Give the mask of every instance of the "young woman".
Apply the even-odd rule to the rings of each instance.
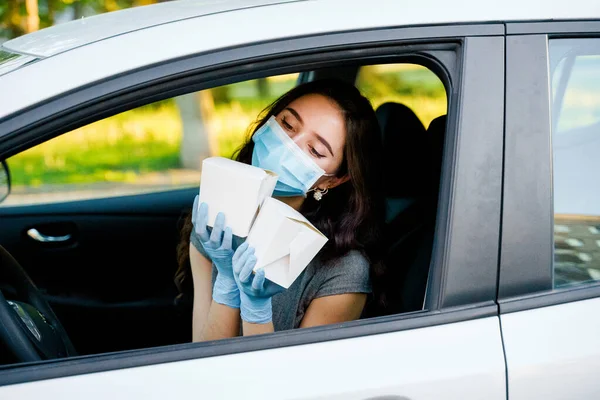
[[[318,80],[297,86],[278,99],[261,113],[249,139],[237,153],[236,160],[274,171],[279,177],[273,196],[298,210],[329,239],[326,245],[287,290],[265,279],[263,271],[251,273],[256,261],[252,249],[226,227],[227,216],[220,214],[211,233],[206,226],[207,205],[195,202],[192,215],[187,218],[182,231],[182,241],[178,247],[179,268],[175,278],[180,290],[190,289],[189,271],[193,281],[193,341],[211,340],[242,335],[251,335],[301,327],[309,327],[359,319],[371,290],[371,276],[378,260],[377,247],[383,222],[384,206],[382,195],[381,138],[376,116],[370,103],[354,86],[337,80]]]

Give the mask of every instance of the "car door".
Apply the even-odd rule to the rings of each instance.
[[[88,354],[185,342],[190,338],[181,334],[189,324],[189,316],[179,312],[174,302],[177,292],[173,278],[177,266],[175,250],[178,239],[178,222],[194,194],[194,190],[182,190],[133,195],[26,205],[7,205],[0,207],[1,230],[0,242],[20,263],[41,290],[71,335],[80,354]],[[153,328],[151,321],[156,317],[169,324]],[[135,332],[139,329],[150,332],[142,340]],[[12,194],[7,200],[15,200],[21,196]],[[11,292],[10,286],[1,289]],[[13,159],[8,159],[9,169]],[[41,192],[40,197],[50,196]]]
[[[510,24],[507,28],[507,70],[505,179],[499,300],[508,374],[508,399],[536,399],[597,398],[600,394],[597,372],[600,365],[600,322],[597,317],[600,304],[600,193],[598,184],[600,127],[600,39],[587,36],[589,32],[600,33],[600,24],[597,20],[584,23],[530,24]]]
[[[99,82],[63,97],[63,124],[72,123],[74,115],[69,115],[69,96],[80,96],[100,114],[102,106],[113,111],[131,109],[133,96],[140,105],[179,92],[196,90],[227,82],[352,63],[376,63],[402,58],[417,60],[441,72],[448,92],[449,105],[439,206],[426,296],[422,311],[360,320],[348,323],[211,342],[186,344],[5,367],[0,370],[0,397],[9,399],[31,396],[42,391],[51,398],[135,398],[188,396],[192,393],[207,398],[258,398],[262,399],[325,398],[506,399],[505,366],[496,299],[502,167],[502,147],[504,104],[504,28],[499,24],[459,26],[383,29],[307,38],[289,39],[219,51],[136,70],[115,81]],[[177,211],[192,198],[183,193],[169,202]],[[126,37],[117,38],[125,51],[130,44]],[[90,110],[77,118],[92,118]],[[167,85],[162,78],[172,74]]]

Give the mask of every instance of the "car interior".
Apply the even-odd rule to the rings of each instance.
[[[89,355],[191,342],[191,303],[180,297],[173,278],[177,267],[176,251],[182,219],[190,210],[198,186],[190,186],[163,191],[83,200],[76,198],[53,202],[53,193],[48,191],[46,204],[0,205],[2,227],[0,234],[0,300],[10,305],[0,315],[5,328],[0,336],[0,365],[78,355]],[[384,303],[368,302],[363,318],[371,318],[401,313],[418,312],[424,309],[436,223],[446,124],[446,111],[427,121],[422,120],[413,106],[391,98],[375,107],[384,147],[386,215],[383,258],[389,274],[374,287],[388,294]],[[332,76],[356,83],[362,64],[300,73],[298,82]],[[445,87],[443,73],[429,69]],[[32,329],[30,318],[48,319],[49,323],[36,320]],[[53,337],[52,341],[40,341],[36,336]],[[58,238],[62,240],[36,240],[36,238]],[[11,158],[7,162],[10,174]]]

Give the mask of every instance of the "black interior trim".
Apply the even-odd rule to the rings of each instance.
[[[505,157],[501,255],[498,298],[506,298],[538,291],[550,290],[552,286],[553,250],[553,210],[550,93],[548,71],[548,48],[546,35],[524,35],[506,37],[506,101]]]
[[[344,339],[429,327],[478,319],[498,315],[497,305],[491,301],[466,307],[433,312],[421,312],[355,321],[347,323],[288,331],[250,337],[241,337],[217,341],[185,344],[99,355],[74,357],[68,359],[0,366],[0,386],[56,378],[180,361],[233,354]]]
[[[557,305],[596,298],[600,298],[600,282],[594,282],[592,283],[580,284],[569,287],[560,288],[552,291],[540,292],[530,295],[520,296],[499,301],[500,313],[503,314]]]
[[[600,20],[557,21],[528,22],[512,22],[506,24],[506,31],[507,35],[540,34],[591,34],[600,35]]]

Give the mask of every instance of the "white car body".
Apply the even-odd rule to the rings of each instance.
[[[501,314],[494,300],[484,304],[485,312],[446,323],[444,318],[455,311],[451,308],[409,316],[400,322],[408,324],[437,314],[432,324],[414,329],[387,319],[369,324],[330,327],[292,335],[313,335],[316,339],[301,343],[263,348],[263,342],[284,337],[235,339],[230,342],[231,354],[209,352],[211,344],[198,344],[195,351],[206,355],[174,361],[169,354],[185,354],[191,347],[154,349],[152,361],[139,363],[127,352],[115,355],[113,362],[123,365],[81,374],[72,369],[64,376],[0,385],[0,399],[132,399],[194,397],[209,399],[457,399],[513,400],[584,398],[600,398],[600,381],[597,376],[600,366],[600,324],[597,317],[600,298]],[[203,54],[215,54],[256,45],[274,46],[270,50],[277,54],[282,40],[336,33],[341,35],[330,40],[344,44],[344,34],[353,34],[354,44],[367,45],[372,37],[360,38],[360,31],[401,28],[402,39],[421,39],[421,27],[463,25],[504,27],[507,22],[600,21],[600,3],[596,1],[504,1],[500,2],[423,0],[409,3],[392,0],[352,1],[344,0],[292,1],[234,1],[177,1],[94,16],[45,29],[4,43],[0,49],[24,55],[29,62],[0,76],[0,122],[11,123],[13,115],[83,87],[143,68]],[[459,238],[465,253],[452,249],[447,239],[449,264],[476,263],[470,258],[469,234]],[[484,74],[465,84],[465,106],[481,93],[488,77]],[[485,130],[486,122],[461,114],[461,129],[472,124],[474,130]],[[503,96],[496,100],[493,88],[480,107],[504,108]],[[481,37],[467,38],[466,51],[484,51]],[[489,56],[503,62],[505,39],[498,34],[498,51]],[[456,189],[449,203],[458,205],[471,195]],[[334,328],[348,333],[333,340],[317,339]],[[455,144],[457,154],[468,149],[468,135]],[[469,173],[467,161],[456,163],[457,175]],[[454,233],[468,229],[453,219],[448,230]],[[490,217],[491,224],[500,223],[500,211]],[[505,70],[490,71],[491,76],[504,78]],[[471,307],[466,305],[456,312],[469,314]],[[389,326],[386,332],[377,332],[377,324]],[[6,368],[0,374],[19,374]],[[246,54],[249,65],[253,62],[253,54]],[[474,66],[467,63],[466,77]],[[488,256],[493,264],[497,253]]]

